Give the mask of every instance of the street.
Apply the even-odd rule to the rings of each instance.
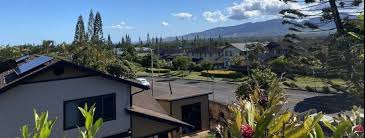
[[[356,105],[356,103],[352,97],[346,94],[327,94],[296,90],[292,90],[286,89],[287,95],[287,102],[284,106],[284,108],[294,112],[299,113],[306,111],[310,109],[315,109],[319,112],[321,111],[326,114],[334,115],[343,111],[347,112],[351,110],[353,105]],[[210,100],[218,102],[224,104],[228,104],[236,101],[234,90],[235,91],[238,85],[225,82],[211,82],[190,80],[178,79],[171,80],[172,93],[180,93],[189,92],[193,91],[198,93],[203,92],[214,92],[209,97]],[[169,79],[165,78],[154,77],[154,91],[153,96],[157,96],[170,93],[169,84]],[[151,84],[151,78],[147,78],[146,77]]]

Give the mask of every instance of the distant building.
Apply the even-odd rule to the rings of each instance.
[[[231,62],[233,57],[241,56],[245,58],[243,59],[247,59],[247,57],[254,46],[259,44],[263,46],[265,50],[264,52],[256,56],[258,56],[260,61],[264,62],[270,59],[283,55],[287,54],[289,48],[285,45],[281,45],[277,43],[273,42],[248,42],[246,43],[231,43],[224,47],[202,47],[190,49],[187,53],[187,57],[188,56],[195,62],[199,63],[203,61],[207,61],[211,62],[216,66],[214,67],[221,68],[219,67],[227,68],[231,66]]]
[[[194,62],[199,63],[203,62],[204,61],[208,61],[214,64],[215,66],[216,67],[221,68],[219,67],[223,67],[223,50],[222,52],[223,47],[198,47],[200,48],[195,48],[191,49],[187,52],[187,56],[191,58]]]

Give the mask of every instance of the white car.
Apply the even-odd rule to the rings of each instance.
[[[150,83],[144,78],[137,78],[136,80],[140,81],[142,85],[144,85],[150,87]]]

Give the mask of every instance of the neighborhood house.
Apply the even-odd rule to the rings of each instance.
[[[185,116],[192,116],[190,115],[180,115],[182,111],[178,110],[175,111],[167,110],[161,106],[159,102],[147,92],[147,87],[133,80],[118,78],[89,68],[65,61],[46,56],[25,56],[19,59],[6,61],[0,65],[0,109],[2,114],[0,128],[1,132],[0,137],[13,137],[22,136],[19,130],[22,125],[34,125],[33,108],[39,112],[48,111],[51,119],[57,117],[57,121],[53,129],[52,137],[79,137],[78,127],[83,127],[83,117],[76,107],[94,103],[96,104],[96,110],[95,117],[104,119],[104,124],[97,136],[98,137],[107,137],[111,138],[118,137],[180,137],[183,132],[190,132],[195,129],[207,129],[206,121],[198,120],[199,124],[188,120]],[[194,114],[201,114],[204,119],[208,114],[207,95],[204,99],[201,95],[202,98],[182,103],[192,106],[172,105],[187,111],[192,110]],[[196,96],[191,97],[186,97],[183,99],[196,98]],[[201,111],[196,111],[200,105]]]

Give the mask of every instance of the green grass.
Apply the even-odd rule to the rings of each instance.
[[[294,77],[294,80],[289,80],[289,79],[284,82],[291,83],[293,83],[297,85],[299,88],[300,89],[306,89],[306,87],[317,88],[315,89],[320,89],[326,86],[330,86],[331,85],[327,84],[325,79],[313,77],[311,76],[298,76]],[[344,81],[340,79],[331,79],[327,80],[330,81],[334,83],[334,84],[341,85],[341,86],[345,85],[345,81]],[[288,86],[282,85],[283,88],[289,88]]]
[[[189,71],[170,71],[170,73],[154,73],[154,76],[159,77],[164,77],[177,78],[181,78],[195,80],[212,81],[212,78],[203,76],[201,72],[196,72],[194,71],[189,73]],[[223,81],[234,82],[238,82],[243,79],[241,78],[236,79],[226,78],[214,78],[214,81]],[[137,72],[137,76],[140,77],[146,76],[150,76],[153,74],[142,71],[141,72]],[[181,75],[184,74],[184,76]]]

